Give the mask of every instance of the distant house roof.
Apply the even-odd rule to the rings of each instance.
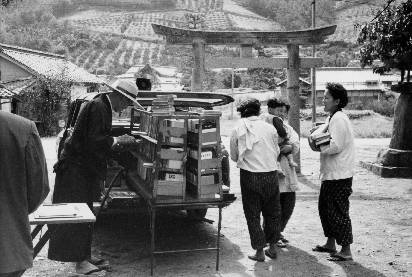
[[[126,71],[126,73],[119,76],[125,75],[129,76],[132,74],[137,74],[140,72],[149,70],[156,73],[158,76],[165,77],[181,77],[182,74],[177,71],[179,70],[175,67],[169,66],[153,66],[149,64],[144,64],[146,65],[137,65],[130,68]]]
[[[28,77],[26,78],[22,78],[4,82],[1,82],[0,85],[1,85],[8,89],[12,91],[16,94],[21,94],[19,93],[28,87],[30,87],[35,81],[33,77]]]
[[[342,84],[347,90],[382,90],[382,81],[388,81],[388,76],[378,74],[373,72],[372,68],[346,67],[324,67],[316,69],[316,90],[324,90],[327,82],[334,82]],[[392,80],[394,81],[399,80],[399,78],[395,75]]]
[[[285,86],[287,82],[287,79],[285,79],[283,80],[278,83],[277,82],[277,86]],[[301,82],[305,84],[306,85],[311,85],[311,83],[306,80],[302,78],[299,78],[299,82]]]
[[[182,72],[181,74],[176,67],[168,66],[153,66],[149,64],[144,65],[137,65],[133,67],[129,68],[127,72],[121,75],[115,76],[119,79],[125,79],[134,82],[137,77],[145,77],[149,75],[152,82],[152,91],[181,91],[183,87],[180,83],[180,80],[182,76]]]
[[[343,85],[348,91],[355,90],[383,90],[382,82],[395,82],[400,80],[400,76],[391,74],[387,75],[381,75],[373,72],[372,68],[348,67],[324,67],[316,69],[316,91],[322,91],[326,88],[326,83],[330,82],[339,83]],[[311,82],[301,78],[299,78],[299,81],[307,85],[311,85]],[[287,82],[286,78],[277,84],[279,86],[285,86]]]
[[[12,91],[8,89],[1,84],[0,85],[0,99],[6,99],[15,98],[17,94]]]
[[[102,81],[96,76],[79,67],[67,60],[64,56],[46,52],[39,51],[31,49],[8,45],[4,44],[0,44],[0,56],[21,67],[36,76],[42,76],[59,80],[65,80],[77,83],[102,83]]]

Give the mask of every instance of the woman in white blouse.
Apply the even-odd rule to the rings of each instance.
[[[347,91],[341,84],[333,83],[327,83],[324,95],[324,110],[330,114],[326,121],[326,126],[321,127],[324,131],[328,131],[331,138],[329,144],[320,148],[320,172],[321,186],[318,209],[324,233],[327,238],[327,242],[323,245],[318,245],[312,250],[319,252],[327,252],[331,254],[331,259],[337,261],[343,261],[352,260],[352,255],[350,247],[353,241],[352,228],[349,212],[349,197],[352,192],[352,181],[354,173],[355,157],[354,135],[351,123],[347,115],[341,111],[348,103]],[[341,251],[337,253],[335,244],[342,245]]]

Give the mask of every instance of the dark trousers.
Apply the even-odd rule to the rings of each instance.
[[[352,178],[346,179],[322,181],[318,205],[319,213],[325,237],[331,238],[335,238],[338,245],[347,246],[353,242],[352,227],[349,212],[349,197],[352,192]]]
[[[7,273],[0,273],[0,277],[18,277],[22,276],[25,271],[26,270],[21,270],[23,271],[18,271]]]
[[[91,246],[92,240],[93,224],[63,224],[59,225],[49,225],[48,227],[51,232],[51,237],[49,243],[49,247],[48,258],[54,260],[65,262],[79,262],[88,259],[91,255]],[[99,185],[99,179],[94,176],[87,175],[82,168],[75,165],[69,165],[59,169],[56,173],[56,178],[52,203],[86,203],[92,209],[93,202],[97,198],[96,193],[96,189]]]
[[[240,172],[240,181],[244,214],[247,222],[251,243],[252,249],[261,249],[265,247],[267,243],[273,243],[278,241],[280,237],[280,207],[279,194],[278,177],[276,171],[271,172],[257,173],[251,172],[241,169]],[[261,224],[260,219],[261,213],[265,222],[263,230]]]
[[[294,192],[282,192],[281,194],[280,192],[280,197],[281,217],[281,226],[280,231],[283,232],[293,212],[295,206],[296,200],[296,193]]]

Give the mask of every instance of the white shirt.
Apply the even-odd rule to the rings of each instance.
[[[355,169],[355,154],[354,133],[349,119],[346,114],[341,111],[337,111],[331,118],[328,129],[331,136],[330,145],[326,147],[321,147],[320,160],[320,180],[338,180],[353,177]],[[329,116],[326,121],[329,122]]]
[[[255,116],[246,118],[242,118],[240,124],[233,130],[230,141],[230,153],[231,159],[237,163],[237,167],[252,172],[269,172],[279,170],[277,159],[279,154],[278,139],[277,131],[274,126],[267,123]],[[239,153],[239,149],[245,149],[245,144],[244,136],[246,123],[248,129],[247,136],[253,136],[253,144],[248,146],[251,149],[246,149],[243,153]]]

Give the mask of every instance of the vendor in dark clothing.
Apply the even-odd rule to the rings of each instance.
[[[130,145],[136,141],[133,137],[126,135],[118,137],[110,137],[112,122],[112,110],[119,112],[128,106],[128,100],[120,92],[112,92],[108,94],[101,94],[89,102],[83,104],[76,122],[72,135],[65,139],[62,152],[54,168],[56,176],[52,203],[87,203],[91,209],[94,201],[98,201],[101,181],[106,178],[107,161],[111,151],[123,145]],[[69,224],[56,227],[50,226],[51,232],[48,255],[49,259],[66,262],[76,262],[76,272],[80,274],[89,274],[100,270],[97,266],[102,260],[91,257],[92,224]]]

